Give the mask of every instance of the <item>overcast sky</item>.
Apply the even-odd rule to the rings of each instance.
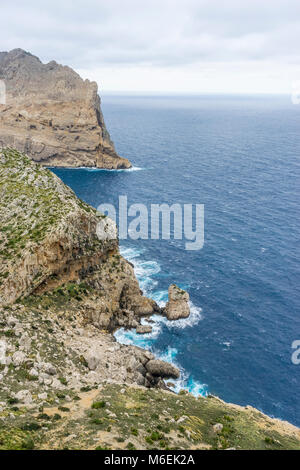
[[[48,1],[18,0],[8,1],[0,0],[0,50],[5,51],[20,47],[40,57],[44,63],[53,59],[74,68],[84,77],[97,81],[102,91],[147,91],[204,93],[208,92],[251,93],[259,92],[290,93],[294,81],[300,80],[300,0],[71,0],[54,0]]]

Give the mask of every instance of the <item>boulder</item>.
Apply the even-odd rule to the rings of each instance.
[[[189,300],[189,294],[174,284],[169,287],[168,294],[168,299],[169,299],[163,312],[169,320],[176,320],[189,317],[190,313]]]
[[[216,423],[213,427],[213,431],[217,434],[221,433],[223,429],[223,424],[219,423]]]
[[[20,349],[25,351],[29,351],[31,347],[31,340],[27,333],[24,333],[20,339],[19,342]]]
[[[26,355],[21,351],[18,351],[14,353],[12,357],[12,361],[15,366],[19,366],[24,363],[26,359]]]
[[[180,371],[174,366],[173,365],[157,359],[153,359],[155,360],[150,360],[145,366],[147,370],[152,376],[166,378],[171,378],[176,379],[180,377]]]
[[[139,334],[147,334],[152,332],[152,327],[149,325],[138,325],[136,328],[136,333]]]
[[[45,367],[45,370],[46,374],[47,374],[52,376],[57,374],[57,370],[56,369],[52,364],[48,363],[47,363]]]
[[[85,359],[89,368],[91,372],[92,371],[96,370],[100,362],[101,358],[98,351],[94,349],[89,350],[85,356]]]
[[[30,392],[31,391],[25,390],[20,390],[15,396],[19,401],[25,404],[31,404],[32,402],[32,396]]]

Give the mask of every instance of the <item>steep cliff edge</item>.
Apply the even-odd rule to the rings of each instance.
[[[96,83],[81,79],[79,75],[69,67],[60,65],[53,61],[44,65],[38,58],[20,49],[16,49],[9,52],[0,52],[0,80],[4,80],[6,87],[6,105],[0,105],[0,147],[10,146],[28,154],[32,159],[46,166],[69,167],[94,167],[110,169],[130,168],[132,164],[126,159],[118,156],[105,125]]]
[[[118,344],[110,333],[119,326],[131,328],[139,325],[141,317],[159,311],[155,303],[142,295],[132,267],[119,253],[118,240],[109,238],[107,233],[115,233],[115,226],[111,221],[80,200],[58,177],[16,150],[6,149],[0,151],[0,449],[164,449],[300,449],[300,430],[290,424],[271,419],[254,409],[229,405],[215,397],[196,398],[183,391],[177,395],[168,391],[163,378],[177,379],[179,375],[178,369],[155,358],[153,354],[140,348]],[[170,310],[178,312],[178,302],[187,301],[187,294],[172,285],[170,301],[175,303]]]
[[[116,228],[111,220],[77,198],[73,191],[50,171],[31,161],[26,155],[11,149],[4,149],[0,155],[0,305],[12,304],[19,298],[46,293],[70,283],[85,283],[95,292],[94,306],[89,304],[90,319],[101,328],[113,328],[117,322],[126,323],[126,319],[152,313],[156,307],[155,303],[142,295],[131,264],[120,256]],[[115,239],[107,235],[113,233]]]
[[[14,312],[13,326],[25,331],[31,343],[35,341],[28,332],[28,325],[34,321],[35,314],[49,323],[54,321],[64,327],[65,334],[60,329],[51,341],[54,345],[58,338],[69,344],[74,354],[84,358],[83,363],[92,374],[88,380],[98,384],[112,376],[116,380],[153,387],[165,387],[162,378],[180,375],[176,368],[160,361],[159,373],[149,369],[155,358],[151,353],[139,349],[118,346],[110,334],[116,327],[136,328],[142,317],[160,310],[154,301],[144,296],[139,287],[132,265],[120,255],[116,227],[111,220],[77,198],[73,191],[49,170],[43,168],[23,154],[13,149],[4,149],[0,154],[0,316],[9,329],[8,312]],[[81,376],[77,384],[87,383],[85,375],[72,361],[69,373]],[[72,341],[70,329],[70,328],[85,328],[79,339]],[[36,368],[41,362],[39,347],[35,351],[31,348],[30,358],[35,357]],[[47,353],[43,360],[58,354],[60,347],[57,343],[51,354]],[[21,361],[17,358],[16,366],[25,362],[26,356]],[[69,369],[63,363],[61,372]],[[61,357],[68,357],[67,351]],[[106,366],[108,356],[110,364]],[[42,330],[41,324],[37,329]]]

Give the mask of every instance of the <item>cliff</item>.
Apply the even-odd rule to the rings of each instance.
[[[196,398],[182,391],[179,395],[171,392],[163,379],[178,379],[180,371],[172,365],[156,359],[152,353],[136,347],[118,344],[111,333],[119,326],[139,329],[141,317],[162,312],[152,300],[143,296],[130,263],[120,256],[117,238],[113,239],[107,235],[116,233],[116,228],[110,220],[76,197],[72,190],[50,171],[33,162],[25,155],[13,149],[4,149],[0,154],[0,449],[190,449],[300,449],[300,430],[288,423],[269,418],[251,407],[244,408],[227,404],[215,397]],[[170,290],[168,312],[173,320],[177,316],[180,307],[186,316],[188,296],[173,285]]]
[[[111,220],[77,198],[73,191],[50,171],[31,161],[26,155],[11,149],[4,149],[0,155],[0,224],[1,228],[0,243],[0,306],[12,304],[20,298],[52,292],[61,286],[76,283],[85,283],[95,291],[94,306],[90,302],[88,310],[92,321],[100,327],[113,329],[120,321],[122,325],[131,321],[135,324],[133,318],[153,313],[156,304],[142,295],[131,264],[120,256],[116,227]]]
[[[77,198],[71,189],[50,171],[33,162],[26,156],[14,150],[5,149],[0,155],[0,306],[7,308],[17,302],[19,311],[24,315],[28,314],[28,309],[33,308],[46,315],[52,314],[58,316],[74,315],[74,320],[78,316],[78,325],[94,325],[96,333],[101,330],[111,332],[119,326],[136,327],[140,324],[141,317],[159,310],[154,301],[143,296],[131,265],[119,254],[118,239],[110,239],[107,234],[116,233],[116,228],[112,221]],[[150,386],[164,386],[161,378],[165,374],[152,374],[144,366],[155,357],[150,354],[146,355],[137,349],[134,354],[132,349],[129,355],[133,359],[128,380]],[[86,354],[90,370],[96,371],[96,378],[101,381],[101,368],[97,371],[100,359],[103,355],[103,341],[107,346],[107,340],[98,335],[94,345],[91,340],[89,348],[85,338],[74,347],[82,354]],[[128,360],[125,354],[118,359],[118,364],[123,361],[124,368]],[[128,374],[122,371],[120,376],[125,382]]]
[[[123,168],[130,168],[132,164],[126,159],[118,156],[105,125],[96,83],[81,79],[79,75],[69,67],[60,65],[53,61],[44,65],[38,58],[20,49],[16,49],[9,52],[0,52],[0,80],[4,80],[6,87],[6,105],[0,105],[0,147],[10,146],[28,154],[32,159],[46,166],[67,167],[94,167],[110,169]]]

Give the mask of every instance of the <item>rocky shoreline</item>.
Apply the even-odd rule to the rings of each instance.
[[[110,236],[117,231],[112,221],[76,197],[73,191],[49,170],[45,169],[17,150],[7,148],[0,152],[0,449],[57,448],[128,448],[180,448],[300,448],[300,431],[291,425],[270,419],[256,410],[228,405],[213,397],[197,399],[183,391],[178,395],[171,392],[164,380],[179,378],[180,372],[176,367],[158,359],[150,352],[137,347],[118,344],[112,334],[118,327],[133,328],[140,334],[150,333],[151,325],[141,325],[141,319],[158,312],[172,321],[189,316],[189,295],[175,285],[169,287],[169,300],[164,309],[160,309],[154,301],[144,296],[135,277],[133,266],[119,254],[118,239]]]
[[[3,234],[1,238],[0,295],[0,304],[5,308],[14,307],[16,301],[23,302],[23,315],[32,308],[38,309],[41,315],[50,318],[52,314],[61,317],[75,313],[79,330],[87,326],[94,327],[95,342],[90,340],[89,348],[85,350],[85,340],[77,341],[75,350],[83,356],[89,368],[94,374],[105,353],[107,338],[117,327],[134,328],[142,328],[141,317],[162,312],[154,301],[143,296],[134,273],[132,265],[119,255],[118,240],[108,238],[108,233],[115,230],[112,221],[79,200],[71,190],[60,181],[58,177],[31,161],[25,155],[8,148],[0,156],[1,199],[4,203],[0,208]],[[179,375],[177,369],[161,361],[154,362],[155,358],[151,353],[143,352],[137,348],[129,348],[134,358],[133,364],[125,354],[123,368],[128,361],[128,367],[132,372],[138,385],[166,387],[162,379]],[[103,367],[97,377],[99,385],[103,376]],[[119,348],[113,347],[120,362]],[[127,381],[122,373],[119,380]],[[30,198],[23,198],[31,190]],[[123,352],[129,347],[125,346],[121,348]],[[93,337],[90,330],[87,337]],[[11,216],[15,212],[12,224]],[[131,375],[129,381],[135,381]],[[99,332],[106,332],[104,336]]]

